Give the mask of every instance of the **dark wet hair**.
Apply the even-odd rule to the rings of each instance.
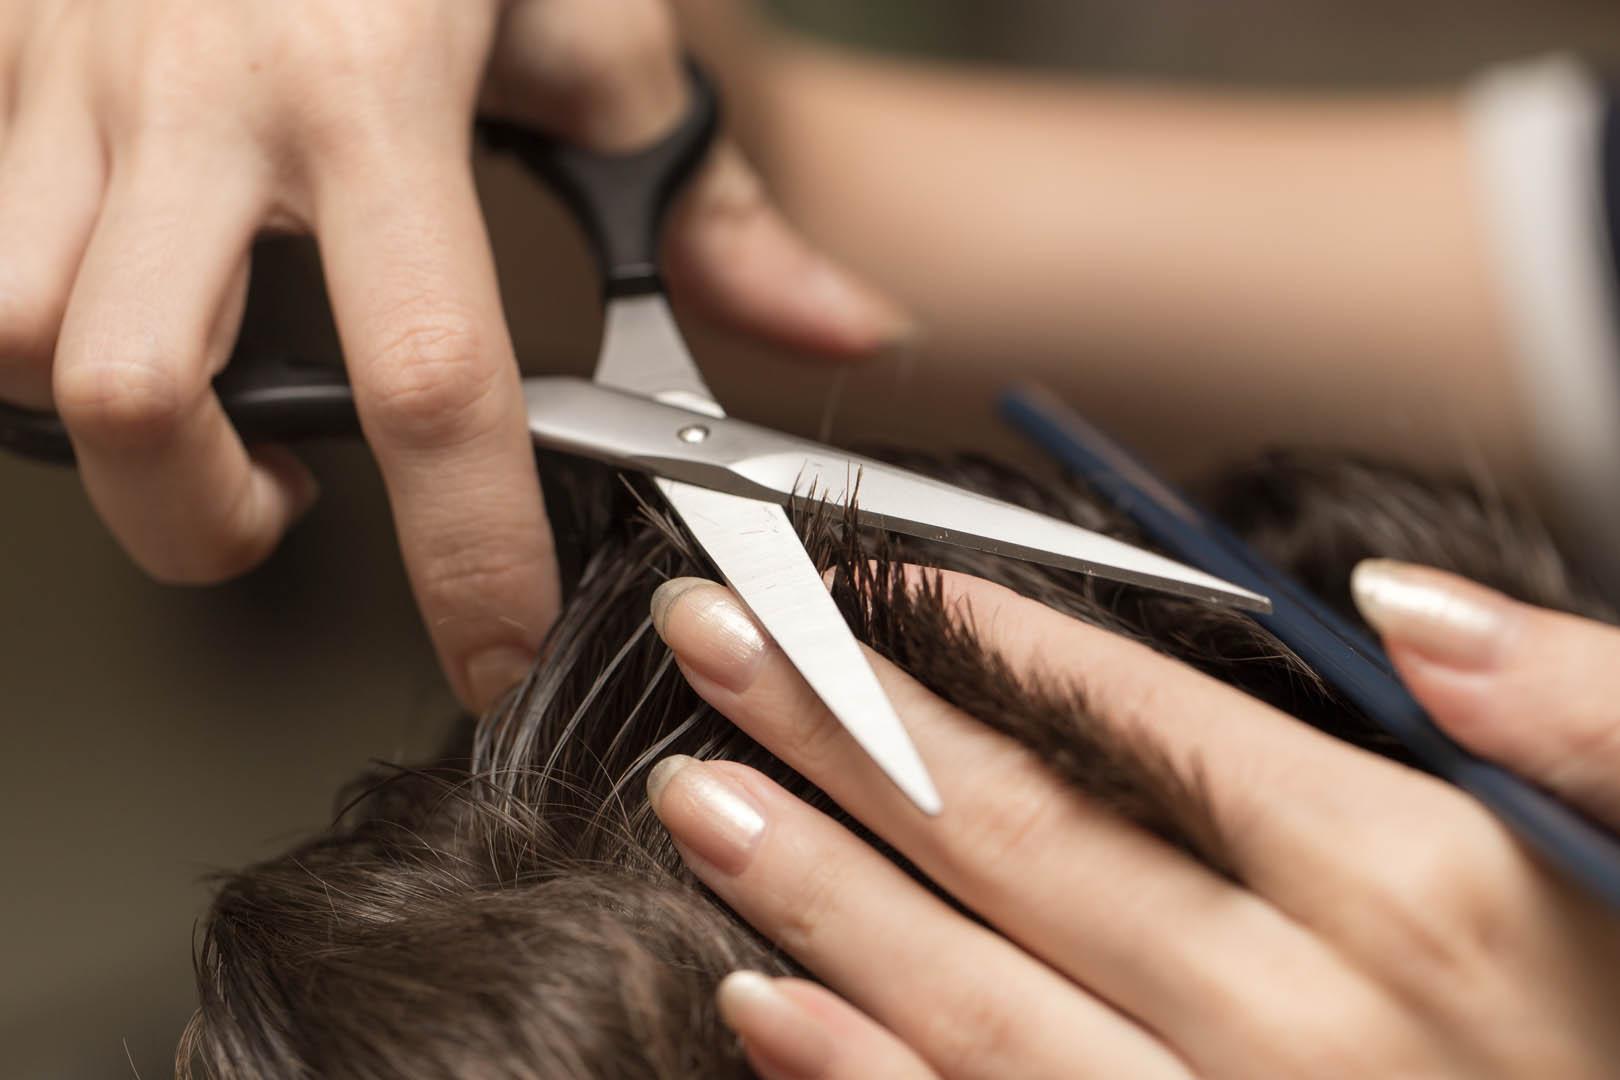
[[[196,957],[200,1004],[177,1052],[182,1076],[384,1078],[462,1076],[493,1078],[748,1076],[748,1069],[712,1005],[716,983],[738,966],[785,974],[795,966],[716,901],[687,871],[647,805],[643,785],[650,765],[670,753],[745,761],[842,819],[835,806],[706,706],[687,688],[649,624],[648,598],[663,579],[706,571],[675,531],[618,479],[590,470],[549,477],[548,495],[577,567],[577,583],[541,660],[525,684],[429,768],[378,768],[358,782],[334,826],[288,853],[222,880]],[[835,513],[806,511],[800,524],[818,564],[837,569],[833,593],[858,634],[952,703],[1032,747],[1063,778],[1120,814],[1225,870],[1224,843],[1195,773],[1178,772],[1143,733],[1111,724],[1087,709],[1082,687],[1023,682],[976,639],[931,586],[908,588],[894,568],[907,560],[962,570],[999,582],[1071,615],[1142,640],[1346,739],[1400,756],[1377,731],[1323,689],[1281,645],[1244,615],[985,555],[870,535]],[[1575,583],[1534,515],[1463,485],[1422,480],[1403,471],[1330,457],[1277,454],[1220,478],[1208,494],[1214,511],[1348,614],[1347,573],[1357,559],[1378,554],[1448,567],[1545,606],[1610,615]],[[1081,487],[1033,480],[979,458],[889,454],[909,466],[1114,535],[1140,539]]]

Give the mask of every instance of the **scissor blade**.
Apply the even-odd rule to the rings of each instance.
[[[705,552],[837,720],[895,784],[924,814],[937,814],[941,807],[939,795],[907,732],[802,545],[782,506],[661,478],[657,485]]]
[[[760,455],[733,463],[733,471],[770,490],[820,498],[842,506],[854,501],[861,522],[911,535],[1163,590],[1201,600],[1262,612],[1271,611],[1268,598],[1178,562],[1066,522],[870,459],[812,448]]]
[[[531,433],[539,444],[729,494],[784,503],[813,494],[843,506],[854,499],[861,521],[901,532],[1168,591],[1205,601],[1264,611],[1271,610],[1267,598],[1180,563],[1070,524],[879,462],[718,415],[712,401],[676,389],[666,402],[564,376],[525,379]]]

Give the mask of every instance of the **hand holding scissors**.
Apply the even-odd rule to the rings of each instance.
[[[316,496],[312,477],[275,437],[236,425],[214,382],[230,358],[247,288],[249,246],[262,230],[316,235],[359,414],[389,490],[406,566],[447,673],[465,703],[480,707],[525,671],[556,607],[556,570],[526,427],[525,406],[468,158],[474,110],[507,118],[604,151],[653,142],[682,112],[685,92],[678,40],[664,0],[434,0],[384,4],[363,0],[192,3],[185,0],[23,0],[7,5],[0,33],[0,402],[62,414],[94,505],[132,558],[159,580],[214,582],[256,565]],[[722,147],[695,179],[666,239],[672,279],[694,307],[765,339],[848,359],[872,353],[906,330],[896,311],[810,253],[774,212],[736,151]]]

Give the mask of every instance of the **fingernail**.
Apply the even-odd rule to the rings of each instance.
[[[768,643],[758,626],[729,590],[712,582],[691,578],[678,578],[664,583],[655,591],[651,602],[654,627],[687,669],[735,693],[740,693],[752,683]]]
[[[725,874],[734,875],[745,869],[764,831],[766,818],[750,796],[730,777],[721,770],[693,759],[677,757],[661,761],[648,778],[649,798],[654,811],[674,839],[687,850]]]
[[[1408,647],[1432,662],[1455,668],[1479,671],[1495,666],[1503,654],[1514,623],[1514,608],[1510,600],[1487,588],[1437,570],[1392,560],[1377,559],[1360,562],[1353,570],[1350,581],[1352,597],[1365,619],[1388,643]]]
[[[669,611],[681,596],[695,587],[705,584],[713,584],[700,578],[690,577],[672,578],[661,584],[652,595],[650,603],[652,621],[656,632],[663,638]]]
[[[825,1074],[833,1059],[833,1048],[829,1034],[819,1020],[780,990],[774,980],[757,972],[744,970],[731,973],[718,986],[716,998],[722,1021],[742,1039],[751,1057],[763,1059],[761,1063],[769,1066],[773,1075],[796,1080],[812,1080]]]
[[[498,701],[506,692],[526,678],[534,662],[534,655],[525,650],[509,646],[500,646],[474,656],[466,665],[467,686],[475,709],[486,709]]]
[[[657,762],[649,772],[646,785],[649,801],[656,807],[667,784],[679,771],[696,760],[688,755],[673,755]]]

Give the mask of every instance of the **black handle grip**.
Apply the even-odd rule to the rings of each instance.
[[[0,401],[0,449],[47,464],[74,465],[75,455],[64,426],[54,413],[31,411]]]
[[[356,436],[361,432],[351,388],[341,367],[331,364],[314,364],[266,354],[231,363],[213,383],[231,421],[246,443],[293,442],[311,438]],[[62,420],[53,413],[28,410],[0,402],[0,449],[48,464],[74,465],[75,453]]]
[[[478,130],[487,146],[512,153],[532,170],[544,177],[572,210],[587,233],[602,272],[604,295],[611,298],[661,290],[658,269],[658,246],[663,223],[673,199],[704,158],[718,128],[719,104],[712,84],[696,65],[689,62],[689,103],[681,121],[662,140],[641,150],[620,154],[605,154],[585,150],[518,126],[496,121],[481,122]]]

